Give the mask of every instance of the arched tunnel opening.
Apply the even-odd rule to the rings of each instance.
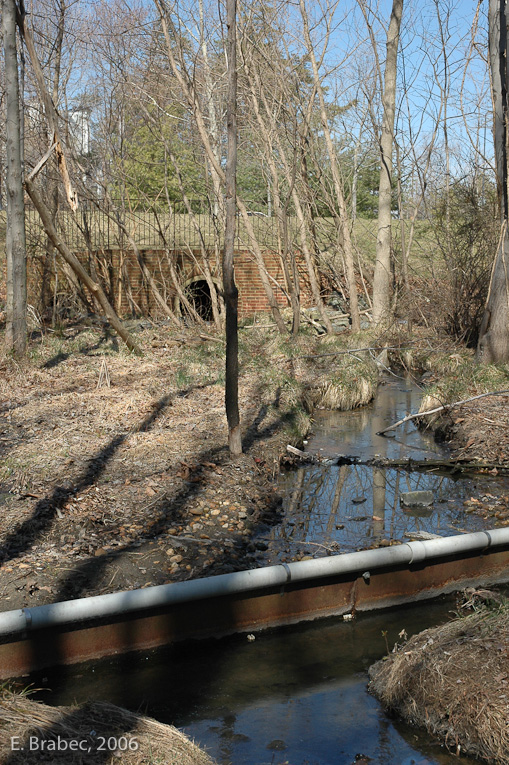
[[[213,317],[212,310],[212,300],[209,286],[206,280],[202,279],[191,282],[186,288],[186,296],[194,307],[200,317],[206,321],[211,321]]]

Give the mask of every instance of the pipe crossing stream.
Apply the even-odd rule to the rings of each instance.
[[[287,488],[284,520],[256,542],[261,548],[256,569],[0,613],[0,678],[18,676],[36,669],[163,645],[169,642],[251,631],[327,616],[366,611],[427,599],[471,585],[509,580],[509,528],[484,529],[484,520],[466,512],[462,498],[476,492],[494,498],[507,488],[507,480],[483,476],[454,480],[447,476],[350,465],[333,466],[311,465],[288,474],[281,480]],[[416,458],[442,452],[431,438],[408,423],[398,438],[390,439],[375,435],[383,426],[418,406],[417,388],[399,380],[383,385],[373,406],[352,413],[343,413],[331,422],[332,414],[318,414],[310,450],[366,459],[378,455],[390,457],[409,453]],[[402,506],[401,495],[416,490],[431,492],[431,503],[422,508]],[[418,532],[426,536],[411,540],[405,538]]]
[[[61,704],[93,698],[112,701],[182,727],[224,765],[350,765],[360,753],[373,765],[446,765],[458,761],[423,734],[388,719],[367,691],[367,667],[386,652],[385,631],[391,647],[403,628],[409,635],[448,618],[454,604],[430,599],[470,586],[509,581],[509,528],[489,528],[483,519],[467,511],[472,498],[491,502],[508,490],[507,480],[482,475],[456,479],[446,475],[345,464],[304,466],[282,476],[280,487],[285,495],[283,519],[279,525],[261,532],[257,540],[259,568],[212,577],[0,613],[0,673],[3,678],[19,677],[52,690],[38,695],[49,704]],[[408,422],[393,439],[376,436],[378,430],[418,407],[418,390],[404,381],[392,381],[382,386],[374,406],[348,413],[316,413],[310,453],[368,460],[378,455],[391,459],[443,456],[443,449]],[[415,491],[432,492],[431,503],[416,507],[402,503],[400,495]],[[407,603],[413,608],[384,610]]]

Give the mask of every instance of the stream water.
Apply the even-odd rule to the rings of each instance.
[[[425,604],[415,607],[361,616],[351,623],[334,618],[261,633],[251,642],[244,636],[170,646],[149,653],[98,662],[30,678],[36,688],[49,687],[53,692],[39,691],[36,697],[52,704],[68,704],[93,699],[107,700],[134,710],[141,710],[161,721],[175,724],[206,748],[221,765],[350,765],[361,754],[372,759],[361,761],[373,765],[457,765],[458,759],[424,733],[388,717],[379,704],[367,691],[368,667],[387,652],[384,631],[391,648],[403,628],[410,635],[449,618],[455,603],[449,600]],[[463,765],[473,765],[473,761],[462,757]]]
[[[30,678],[36,688],[47,688],[36,695],[53,705],[93,699],[108,700],[181,727],[223,765],[348,765],[357,761],[374,765],[451,765],[459,760],[422,732],[389,718],[367,690],[368,667],[392,646],[403,628],[409,635],[450,618],[454,601],[442,601],[362,616],[351,622],[333,618],[257,634],[255,641],[242,635],[226,639],[169,646],[152,652],[68,668]],[[382,540],[400,539],[417,530],[449,535],[484,527],[485,521],[465,511],[464,498],[507,493],[507,485],[494,478],[473,477],[454,480],[445,476],[388,469],[383,471],[359,465],[324,466],[310,465],[283,475],[280,488],[285,494],[285,520],[266,535],[268,549],[260,553],[263,562],[324,553],[324,547],[346,550],[368,547]],[[377,455],[389,458],[443,456],[444,450],[409,423],[398,430],[395,438],[381,438],[375,433],[419,407],[419,389],[403,381],[392,380],[381,387],[373,406],[350,413],[317,412],[308,450],[325,456],[354,455],[364,460]],[[419,489],[432,490],[435,499],[429,508],[406,510],[400,504],[400,492]],[[464,765],[474,761],[462,757]]]
[[[305,556],[320,556],[327,552],[346,552],[413,538],[423,538],[423,533],[445,536],[492,527],[493,519],[486,520],[472,512],[471,499],[497,506],[497,497],[508,493],[509,485],[507,478],[480,475],[454,478],[438,472],[423,472],[392,468],[382,469],[359,464],[329,465],[311,464],[288,472],[281,477],[280,490],[283,495],[284,520],[263,537],[269,548],[262,556],[265,563],[290,560]],[[364,461],[379,457],[392,460],[418,460],[447,458],[447,449],[435,442],[431,434],[419,431],[411,420],[391,433],[391,437],[378,436],[377,432],[419,409],[421,392],[417,386],[404,380],[389,379],[380,386],[374,404],[351,412],[317,411],[314,416],[313,433],[307,446],[308,453],[328,458],[343,456]],[[425,507],[403,507],[400,495],[412,491],[432,491],[433,503]]]

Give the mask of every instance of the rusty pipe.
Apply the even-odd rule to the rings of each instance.
[[[59,626],[63,627],[177,604],[283,586],[291,582],[304,582],[327,577],[335,577],[358,573],[370,576],[385,569],[397,566],[419,564],[439,558],[474,553],[482,554],[486,550],[509,545],[509,528],[496,529],[429,540],[410,542],[386,548],[380,548],[260,568],[135,590],[113,593],[0,613],[0,637],[28,633],[45,628]]]

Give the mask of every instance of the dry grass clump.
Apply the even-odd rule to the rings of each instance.
[[[503,389],[509,387],[509,365],[476,364],[473,358],[464,359],[460,354],[452,354],[447,357],[448,366],[444,368],[439,365],[434,369],[434,373],[439,375],[440,379],[426,390],[426,394],[432,396],[443,404],[447,404],[480,394]]]
[[[427,388],[422,398],[419,411],[423,412],[441,406],[451,404],[481,394],[509,388],[509,365],[484,365],[476,364],[471,354],[467,359],[464,354],[455,353],[435,358],[433,370],[439,379]],[[420,426],[436,428],[447,424],[449,417],[447,410],[419,419]]]
[[[374,390],[369,380],[362,377],[345,384],[344,380],[330,379],[318,379],[304,391],[303,398],[306,407],[310,412],[315,408],[345,411],[351,410],[367,404],[371,401],[374,395]]]
[[[378,383],[378,371],[374,362],[369,362],[343,355],[337,365],[327,371],[307,380],[303,393],[303,402],[309,412],[316,408],[335,410],[348,411],[368,404],[374,397]]]
[[[62,765],[104,765],[121,762],[131,765],[214,765],[215,761],[176,728],[104,702],[89,702],[79,707],[52,707],[31,700],[26,696],[3,690],[0,699],[0,761],[6,765],[25,765],[31,763],[58,763]],[[49,741],[55,741],[58,746],[58,737],[69,746],[63,751],[64,744],[60,743],[61,751],[53,751]],[[30,746],[30,735],[38,742],[46,742],[43,750],[35,750],[36,743]],[[82,742],[81,751],[70,751],[69,744],[73,741]],[[129,741],[133,747],[138,744],[136,751],[129,751]],[[104,750],[97,750],[105,738]],[[120,745],[115,748],[115,741]]]
[[[483,758],[494,765],[508,765],[509,759],[509,605],[495,609],[485,608],[468,616],[456,619],[444,625],[427,630],[413,637],[384,660],[378,662],[370,668],[370,690],[386,708],[396,713],[408,722],[424,727],[456,752]]]

